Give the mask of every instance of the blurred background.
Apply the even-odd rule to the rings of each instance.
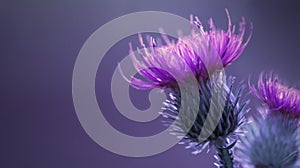
[[[108,0],[104,1],[88,0],[72,0],[50,1],[26,0],[28,1],[1,1],[0,9],[1,75],[1,110],[0,124],[1,134],[0,167],[11,168],[22,167],[39,168],[61,168],[70,167],[75,168],[124,167],[128,168],[179,167],[197,168],[202,167],[214,167],[213,149],[207,154],[205,152],[195,156],[181,145],[177,145],[165,152],[154,156],[142,158],[131,158],[117,155],[107,151],[91,140],[81,126],[75,112],[72,99],[72,74],[76,58],[82,46],[91,34],[101,26],[113,19],[132,12],[152,10],[172,13],[188,19],[191,14],[198,16],[205,25],[212,16],[217,27],[226,29],[228,24],[224,8],[229,8],[233,24],[237,24],[244,15],[248,24],[252,22],[254,26],[253,37],[241,57],[226,69],[227,74],[237,76],[237,81],[246,80],[251,76],[251,81],[255,82],[259,73],[263,71],[272,71],[278,74],[287,84],[299,88],[300,84],[300,57],[299,53],[300,41],[300,2],[296,0],[283,1],[277,0],[270,1],[264,0],[210,0],[160,1],[156,0],[146,1],[131,0],[126,1]],[[152,135],[165,129],[160,122],[161,118],[158,118],[152,122],[142,124],[131,121],[119,114],[113,103],[110,93],[110,84],[111,76],[118,62],[128,54],[128,42],[137,40],[137,36],[131,36],[120,41],[108,51],[99,67],[96,80],[96,89],[99,105],[108,121],[117,129],[129,135],[140,136]],[[134,104],[140,109],[147,109],[149,105],[146,92],[129,89]],[[258,104],[253,100],[250,105],[253,113]]]

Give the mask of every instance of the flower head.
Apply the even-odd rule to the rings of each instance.
[[[191,15],[191,23],[192,27],[196,24],[196,31],[192,28],[190,36],[180,37],[178,38],[177,42],[169,40],[167,36],[162,31],[161,35],[167,45],[163,45],[160,43],[157,44],[153,38],[149,38],[148,43],[149,48],[146,48],[146,46],[141,35],[139,35],[141,49],[137,48],[137,53],[133,52],[132,46],[130,44],[130,51],[134,65],[137,70],[140,77],[132,77],[130,82],[132,86],[138,89],[168,88],[176,86],[177,80],[182,81],[189,80],[191,77],[207,79],[210,74],[219,70],[228,65],[239,57],[250,39],[252,32],[252,24],[250,34],[245,43],[243,40],[246,28],[245,27],[246,23],[244,17],[240,23],[240,28],[238,34],[235,34],[235,26],[232,26],[230,17],[228,11],[226,10],[228,18],[228,30],[226,31],[217,29],[214,24],[211,18],[209,22],[210,27],[210,31],[205,31],[201,23],[197,17],[195,17],[195,21]]]
[[[236,142],[234,137],[238,134],[237,129],[245,122],[244,114],[249,111],[245,107],[248,102],[241,99],[241,89],[235,94],[232,90],[233,79],[228,82],[221,70],[234,61],[241,55],[251,36],[252,32],[252,26],[247,40],[243,40],[246,28],[245,18],[240,23],[240,30],[236,35],[235,30],[235,26],[232,26],[228,11],[226,10],[228,18],[228,31],[216,29],[211,18],[209,22],[210,27],[209,31],[205,31],[201,23],[197,17],[190,19],[192,28],[190,35],[184,37],[180,36],[176,42],[170,40],[162,31],[161,35],[167,45],[158,42],[157,44],[153,38],[148,38],[148,49],[146,46],[141,35],[139,37],[141,48],[137,48],[137,52],[133,52],[132,46],[130,44],[130,51],[133,63],[139,75],[131,78],[130,85],[138,89],[143,89],[162,88],[166,93],[169,88],[171,93],[164,104],[162,115],[168,119],[164,121],[171,129],[172,133],[184,139],[181,143],[186,144],[188,148],[194,148],[194,154],[198,154],[207,146],[216,146],[219,151],[217,156],[218,160],[217,165],[221,167],[232,167],[234,163],[232,156],[231,149]],[[196,79],[196,88],[194,85],[193,79]],[[185,87],[177,87],[181,84]]]
[[[299,118],[300,116],[300,91],[296,89],[288,87],[281,82],[279,81],[278,76],[270,74],[269,75],[265,75],[262,73],[259,78],[258,83],[257,89],[252,85],[250,89],[254,95],[262,101],[269,107],[271,111],[279,112],[297,117]]]

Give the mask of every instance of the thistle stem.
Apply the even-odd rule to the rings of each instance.
[[[235,142],[226,147],[220,146],[216,146],[217,152],[218,164],[217,162],[218,167],[223,168],[234,168],[234,161],[233,156],[231,150],[231,148],[235,145],[236,141]]]

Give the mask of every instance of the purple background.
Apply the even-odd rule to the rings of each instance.
[[[71,83],[73,67],[78,53],[83,44],[92,33],[102,25],[115,18],[132,12],[148,10],[155,10],[173,13],[189,19],[190,14],[197,15],[205,24],[209,17],[213,17],[218,27],[226,28],[227,22],[224,8],[229,8],[234,24],[237,24],[241,16],[245,16],[248,22],[252,21],[254,25],[254,31],[253,38],[242,56],[227,69],[227,74],[236,75],[238,80],[247,80],[250,74],[255,81],[257,75],[263,70],[276,72],[287,82],[295,86],[300,86],[299,74],[300,66],[298,66],[300,59],[299,51],[300,43],[300,6],[297,0],[284,1],[248,0],[236,0],[224,1],[218,0],[162,1],[119,1],[114,0],[106,1],[83,1],[73,0],[51,1],[1,1],[0,9],[1,69],[1,115],[0,120],[1,130],[0,167],[11,168],[19,167],[38,168],[61,168],[70,167],[74,168],[125,167],[131,168],[174,167],[215,167],[212,165],[214,152],[194,156],[182,146],[178,145],[163,153],[155,156],[144,158],[130,158],[116,155],[105,150],[92,141],[87,135],[81,126],[75,113],[72,100]],[[137,40],[137,35],[120,41],[108,52],[100,66],[97,77],[97,96],[101,108],[112,125],[121,131],[132,135],[143,136],[154,134],[164,129],[160,123],[160,119],[144,124],[136,123],[128,120],[121,116],[114,107],[110,94],[110,81],[111,75],[116,65],[128,52],[128,42]],[[144,101],[147,97],[146,92],[138,92],[132,89],[131,92],[133,101],[140,109],[147,108],[149,102]]]

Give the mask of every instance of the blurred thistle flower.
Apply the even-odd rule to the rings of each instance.
[[[235,153],[237,160],[241,163],[243,167],[248,168],[291,168],[300,167],[299,148],[300,143],[299,134],[299,129],[297,123],[297,119],[293,119],[289,117],[285,116],[280,112],[273,115],[269,115],[266,119],[261,116],[257,118],[250,124],[245,128],[246,133],[244,137],[241,137],[241,142],[237,143]]]
[[[261,72],[258,82],[257,90],[252,84],[250,87],[251,92],[258,98],[266,104],[270,109],[271,110],[267,110],[273,112],[271,111],[280,112],[295,117],[300,118],[300,91],[296,89],[292,88],[289,87],[285,85],[279,80],[277,75],[275,75],[269,74],[265,75]]]
[[[147,48],[140,34],[139,38],[141,49],[137,48],[137,55],[133,50],[132,45],[130,45],[130,52],[133,63],[141,78],[131,77],[130,85],[138,89],[166,88],[175,87],[178,80],[186,81],[193,75],[197,79],[204,78],[208,79],[209,75],[225,67],[238,58],[241,54],[251,38],[252,32],[252,23],[251,26],[249,36],[245,43],[243,40],[246,28],[246,23],[244,17],[240,23],[240,28],[238,34],[235,34],[235,25],[232,27],[230,16],[227,8],[226,11],[228,18],[228,30],[226,31],[217,29],[211,18],[209,21],[210,29],[209,31],[205,31],[201,23],[196,16],[194,21],[192,15],[190,19],[192,28],[190,36],[179,37],[177,42],[170,40],[162,30],[161,35],[167,45],[164,45],[160,42],[157,44],[153,38],[149,38],[148,41],[149,48]],[[196,27],[194,30],[194,23]]]

